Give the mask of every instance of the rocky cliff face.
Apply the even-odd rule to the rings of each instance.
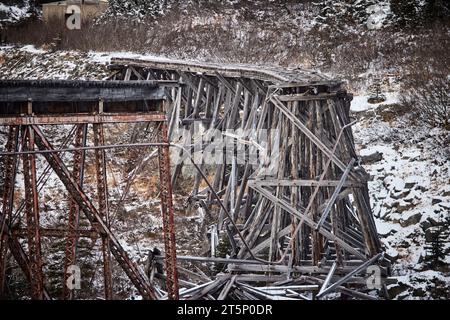
[[[388,288],[392,296],[398,299],[449,299],[450,271],[449,216],[450,208],[450,198],[449,171],[450,165],[449,132],[441,129],[430,130],[419,123],[411,125],[411,114],[406,110],[402,110],[400,105],[389,105],[383,105],[371,110],[354,114],[361,120],[355,127],[355,137],[362,159],[366,161],[365,167],[372,179],[369,184],[373,212],[376,218],[377,229],[388,254],[393,262],[393,275],[399,283]],[[432,247],[437,232],[441,233],[441,247],[443,255],[436,262]]]

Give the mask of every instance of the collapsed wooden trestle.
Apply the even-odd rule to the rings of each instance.
[[[353,139],[349,112],[352,96],[343,89],[342,83],[329,80],[318,74],[301,70],[289,70],[145,58],[141,59],[113,59],[114,79],[131,80],[178,80],[182,86],[166,91],[170,107],[168,111],[170,139],[187,150],[198,150],[198,136],[206,137],[195,128],[220,130],[225,136],[228,129],[244,129],[240,136],[233,135],[236,144],[244,144],[247,151],[254,145],[264,144],[254,132],[263,129],[276,129],[280,135],[279,149],[271,148],[271,142],[266,147],[269,158],[279,166],[275,175],[265,177],[262,164],[256,168],[247,162],[237,162],[238,153],[217,165],[198,164],[190,200],[197,203],[199,210],[215,217],[213,232],[225,236],[231,248],[228,258],[208,257],[178,257],[179,264],[183,261],[226,265],[226,273],[212,278],[198,276],[199,282],[179,292],[182,298],[193,299],[259,298],[266,299],[286,298],[307,299],[337,291],[344,295],[367,299],[375,297],[367,294],[367,266],[379,265],[382,278],[389,274],[389,262],[383,258],[382,250],[371,211],[367,183],[369,176],[360,165]],[[172,180],[175,188],[183,166],[190,161],[175,164]],[[179,157],[189,159],[184,150],[173,150]],[[210,183],[207,188],[199,189],[207,175]],[[214,254],[217,241],[213,241],[210,253]],[[180,137],[180,132],[190,133],[189,137]],[[209,148],[207,140],[202,146],[203,150]],[[380,296],[386,291],[379,290]]]

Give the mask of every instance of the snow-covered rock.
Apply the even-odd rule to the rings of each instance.
[[[377,228],[387,253],[392,259],[393,263],[392,267],[393,275],[399,282],[395,285],[389,285],[388,289],[393,298],[400,299],[449,298],[450,273],[448,272],[450,259],[450,247],[447,243],[446,256],[446,264],[438,268],[430,267],[424,260],[428,254],[426,247],[434,229],[442,225],[450,214],[448,203],[450,199],[449,185],[450,177],[450,159],[447,157],[449,146],[438,145],[439,139],[429,138],[436,135],[449,137],[449,133],[441,130],[436,134],[436,129],[431,130],[425,127],[411,125],[407,115],[395,118],[388,124],[371,111],[360,113],[360,122],[354,127],[356,143],[362,156],[378,151],[384,154],[380,162],[362,164],[373,178],[369,183],[372,206]]]

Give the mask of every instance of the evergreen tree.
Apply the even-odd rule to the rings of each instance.
[[[435,268],[444,263],[445,257],[446,257],[445,246],[448,241],[449,235],[447,231],[446,223],[434,229],[431,233],[430,237],[426,242],[425,249],[427,253],[426,258],[425,256],[425,261],[429,263],[431,267]]]
[[[231,245],[227,237],[226,236],[222,236],[216,248],[216,254],[215,256],[219,258],[227,258],[231,253]],[[217,270],[224,270],[226,266],[226,264],[224,264],[220,263],[216,265]]]

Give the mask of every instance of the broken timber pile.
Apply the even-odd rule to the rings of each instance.
[[[371,211],[367,183],[369,176],[360,165],[355,149],[349,113],[352,97],[342,88],[342,83],[330,80],[316,73],[303,70],[284,70],[241,65],[227,65],[152,58],[138,59],[119,59],[112,59],[113,80],[173,80],[182,84],[177,88],[166,88],[165,93],[168,101],[169,135],[171,142],[177,141],[176,157],[189,161],[176,164],[173,170],[172,181],[175,187],[183,166],[190,161],[189,151],[197,150],[203,156],[213,140],[204,130],[216,130],[232,140],[244,154],[260,151],[267,155],[263,162],[255,165],[237,152],[225,156],[216,165],[198,163],[190,200],[198,202],[199,210],[213,213],[216,220],[212,228],[210,257],[178,257],[179,266],[183,262],[225,265],[224,272],[211,277],[183,269],[190,279],[197,278],[197,283],[184,281],[185,288],[180,291],[180,297],[187,299],[311,299],[335,292],[356,298],[373,299],[386,293],[385,283],[376,295],[367,295],[367,274],[369,267],[378,266],[382,278],[389,276],[389,262],[384,257]],[[224,237],[231,248],[226,259],[216,257],[217,239]],[[277,132],[277,138],[266,139],[259,134],[263,129]],[[208,188],[200,189],[202,181],[208,184]]]

